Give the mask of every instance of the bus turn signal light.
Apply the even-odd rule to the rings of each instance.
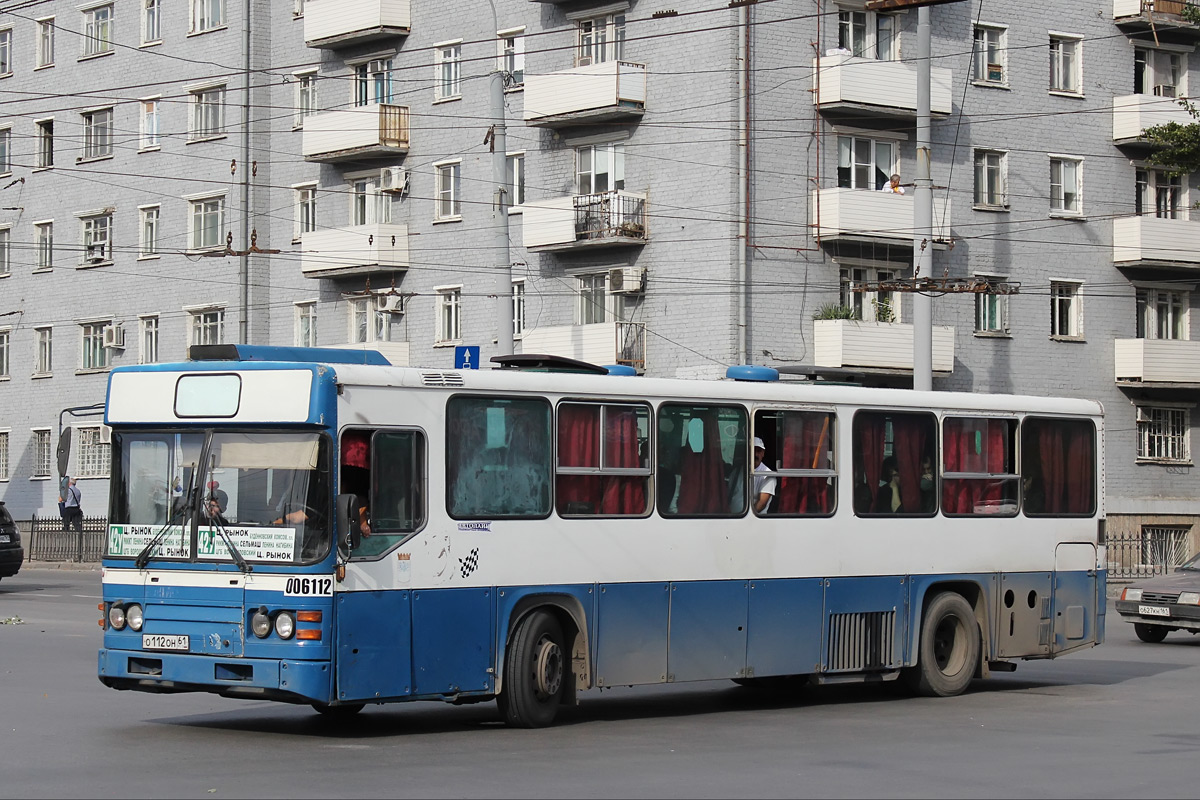
[[[320,629],[301,629],[296,632],[296,638],[302,640],[320,640],[322,635]]]
[[[296,617],[298,621],[305,622],[318,623],[322,621],[322,610],[309,610],[307,611],[298,611]]]

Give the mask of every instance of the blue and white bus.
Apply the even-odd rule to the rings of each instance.
[[[109,541],[104,563],[99,678],[109,687],[152,692],[198,692],[309,704],[326,714],[354,713],[368,704],[423,700],[468,703],[495,700],[509,725],[545,726],[582,691],[615,686],[723,679],[761,686],[902,679],[920,694],[950,696],[1022,659],[1052,658],[1102,642],[1105,608],[1102,487],[1102,408],[1085,400],[881,389],[785,380],[764,367],[732,367],[726,380],[655,379],[542,356],[507,357],[503,369],[455,371],[393,367],[376,353],[216,344],[192,348],[189,362],[116,368],[109,377],[106,412],[113,448]],[[754,472],[756,439],[769,473]]]

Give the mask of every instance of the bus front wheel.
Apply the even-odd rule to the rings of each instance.
[[[506,724],[515,727],[536,728],[549,726],[554,720],[563,695],[566,673],[566,657],[563,645],[564,638],[561,625],[551,613],[544,611],[534,611],[520,622],[509,641],[506,652],[502,691],[496,700]]]
[[[981,643],[979,629],[972,606],[959,593],[945,592],[935,596],[926,608],[922,623],[918,648],[918,664],[906,672],[909,685],[916,693],[927,696],[953,696],[962,693],[972,680],[979,662]]]

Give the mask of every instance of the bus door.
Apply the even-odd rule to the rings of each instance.
[[[1090,543],[1064,543],[1058,545],[1055,552],[1055,574],[1053,604],[1054,612],[1054,638],[1052,652],[1060,653],[1095,642],[1097,637],[1097,605],[1104,601],[1098,598],[1096,547]]]

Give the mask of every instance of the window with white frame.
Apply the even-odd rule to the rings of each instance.
[[[10,461],[9,457],[10,439],[10,431],[0,431],[0,480],[9,480],[10,476]]]
[[[1080,37],[1062,34],[1051,34],[1049,40],[1050,76],[1050,91],[1077,94],[1082,93],[1081,82],[1081,54],[1082,42]]]
[[[1184,85],[1187,73],[1185,53],[1142,47],[1136,47],[1134,53],[1134,93],[1172,98],[1186,96],[1186,89]]]
[[[578,298],[576,316],[579,324],[585,325],[620,320],[624,314],[623,295],[614,294],[609,291],[608,271],[576,275],[576,290]]]
[[[189,200],[190,232],[189,241],[190,249],[197,250],[219,247],[224,245],[223,233],[225,228],[224,214],[225,210],[225,196],[216,196]]]
[[[1050,287],[1051,305],[1051,338],[1080,338],[1082,334],[1082,284],[1075,282],[1051,281]]]
[[[48,168],[54,166],[54,119],[36,121],[36,157],[35,164],[37,168]]]
[[[1173,175],[1164,170],[1138,169],[1135,173],[1135,214],[1140,215],[1153,215],[1158,218],[1169,219],[1181,219],[1186,215],[1185,204],[1181,202],[1183,197],[1184,177],[1177,174]]]
[[[141,27],[141,38],[142,44],[149,44],[161,41],[161,0],[143,0]]]
[[[617,13],[576,20],[577,44],[576,66],[581,66],[623,59],[626,36],[626,17],[624,13]]]
[[[392,59],[376,59],[358,65],[355,69],[355,106],[361,106],[376,104],[390,104],[393,100],[393,84],[392,79],[393,63]]]
[[[973,53],[974,59],[974,81],[978,83],[1000,85],[1008,85],[1007,65],[1006,28],[992,25],[976,25],[974,29]]]
[[[143,151],[160,147],[159,118],[159,98],[148,98],[140,101],[139,106],[140,111],[139,118],[139,149]]]
[[[525,152],[506,154],[506,187],[508,195],[508,203],[512,206],[521,206],[525,201]]]
[[[111,213],[103,213],[81,218],[82,234],[82,264],[96,264],[111,261],[112,257],[112,241],[113,217]]]
[[[304,13],[305,0],[294,0],[293,15],[296,18],[302,17]]]
[[[391,220],[391,196],[382,191],[378,174],[374,176],[351,179],[351,220],[353,225],[389,224]]]
[[[50,477],[52,468],[52,457],[53,451],[51,437],[51,431],[47,429],[33,429],[31,443],[33,451],[33,477]]]
[[[91,478],[97,478],[108,477],[110,472],[111,445],[103,441],[102,426],[80,426],[76,428],[78,439],[78,451],[76,459],[78,477]]]
[[[0,30],[0,78],[12,74],[12,47],[13,37],[12,28]]]
[[[435,100],[455,99],[461,96],[461,40],[435,45]]]
[[[199,33],[225,26],[225,0],[190,0],[191,6],[191,18],[190,33]]]
[[[36,68],[52,66],[55,60],[55,18],[51,17],[37,20]]]
[[[975,293],[975,334],[1007,334],[1009,330],[1008,296],[993,292]],[[1001,281],[1006,279],[998,276],[976,276],[983,279]]]
[[[53,268],[54,257],[53,252],[53,221],[35,223],[36,261],[36,270],[49,270]]]
[[[498,48],[499,68],[506,76],[506,87],[511,88],[522,86],[524,82],[524,62],[525,56],[524,27],[498,32]]]
[[[294,339],[296,346],[305,347],[317,347],[317,305],[315,301],[295,303],[295,335]]]
[[[317,72],[313,70],[294,74],[295,84],[295,109],[293,127],[302,127],[305,118],[315,113],[318,109],[317,100]]]
[[[1138,287],[1136,291],[1136,339],[1162,339],[1185,340],[1189,339],[1189,293],[1185,291],[1150,287]]]
[[[513,332],[514,336],[521,336],[525,332],[526,316],[525,279],[513,279],[512,286],[513,326]]]
[[[11,230],[7,227],[0,227],[0,276],[6,276],[11,274]]]
[[[202,345],[221,344],[224,340],[224,324],[225,312],[223,308],[208,308],[189,311],[189,326],[190,330],[189,341],[191,345]]]
[[[50,375],[53,369],[53,327],[46,326],[35,328],[35,341],[36,345],[34,374],[39,376]]]
[[[157,205],[139,207],[140,218],[139,257],[144,258],[158,255],[159,224],[161,208]]]
[[[1190,409],[1186,408],[1163,406],[1138,405],[1135,410],[1138,439],[1137,460],[1142,461],[1177,463],[1190,463],[1189,433],[1190,429]]]
[[[580,146],[575,149],[576,179],[577,194],[582,195],[604,193],[625,188],[625,147],[623,143],[605,143]]]
[[[109,368],[108,350],[104,346],[104,331],[112,322],[101,322],[85,323],[80,326],[81,332],[81,356],[80,365],[82,370],[100,370]]]
[[[191,111],[189,133],[189,139],[193,140],[216,137],[224,134],[224,105],[225,87],[221,85],[194,89],[189,92]]]
[[[294,217],[293,240],[299,240],[304,233],[316,230],[316,199],[317,185],[313,183],[293,187],[294,199]]]
[[[10,377],[11,363],[11,328],[0,329],[0,379],[6,379]]]
[[[160,321],[158,315],[148,315],[139,318],[139,363],[144,364],[155,363],[159,362],[159,331],[159,325]]]
[[[868,282],[872,284],[894,280],[898,275],[894,269],[869,266],[844,266],[839,268],[839,299],[840,305],[853,311],[856,319],[865,321],[886,322],[900,322],[900,304],[896,293],[889,291],[854,291],[854,287]]]
[[[81,113],[84,129],[83,159],[91,159],[110,157],[113,153],[113,108],[105,108]]]
[[[348,298],[351,331],[350,331],[351,343],[363,343],[392,341],[393,314],[379,309],[377,295]]]
[[[84,17],[83,44],[84,56],[90,56],[113,51],[112,29],[113,15],[113,4],[106,4],[87,9],[82,12]]]
[[[893,15],[869,11],[839,10],[838,15],[838,32],[839,48],[851,51],[852,55],[879,60],[899,60],[898,19]]]
[[[447,220],[461,218],[461,162],[456,162],[435,164],[435,220]]]
[[[993,150],[977,149],[974,154],[975,175],[974,180],[974,206],[992,209],[1001,209],[1009,207],[1006,188],[1007,178],[1007,153]]]
[[[437,329],[437,343],[448,343],[461,341],[461,313],[462,291],[461,285],[454,287],[440,287],[435,289]]]
[[[861,136],[839,135],[837,139],[838,147],[838,186],[842,188],[870,189],[875,190],[883,189],[889,182],[891,175],[898,172],[898,149],[897,142],[885,139],[875,139]]]
[[[1068,214],[1082,214],[1082,160],[1069,157],[1050,157],[1050,211]]]
[[[12,143],[11,128],[4,128],[0,130],[0,175],[12,173],[11,147]]]

